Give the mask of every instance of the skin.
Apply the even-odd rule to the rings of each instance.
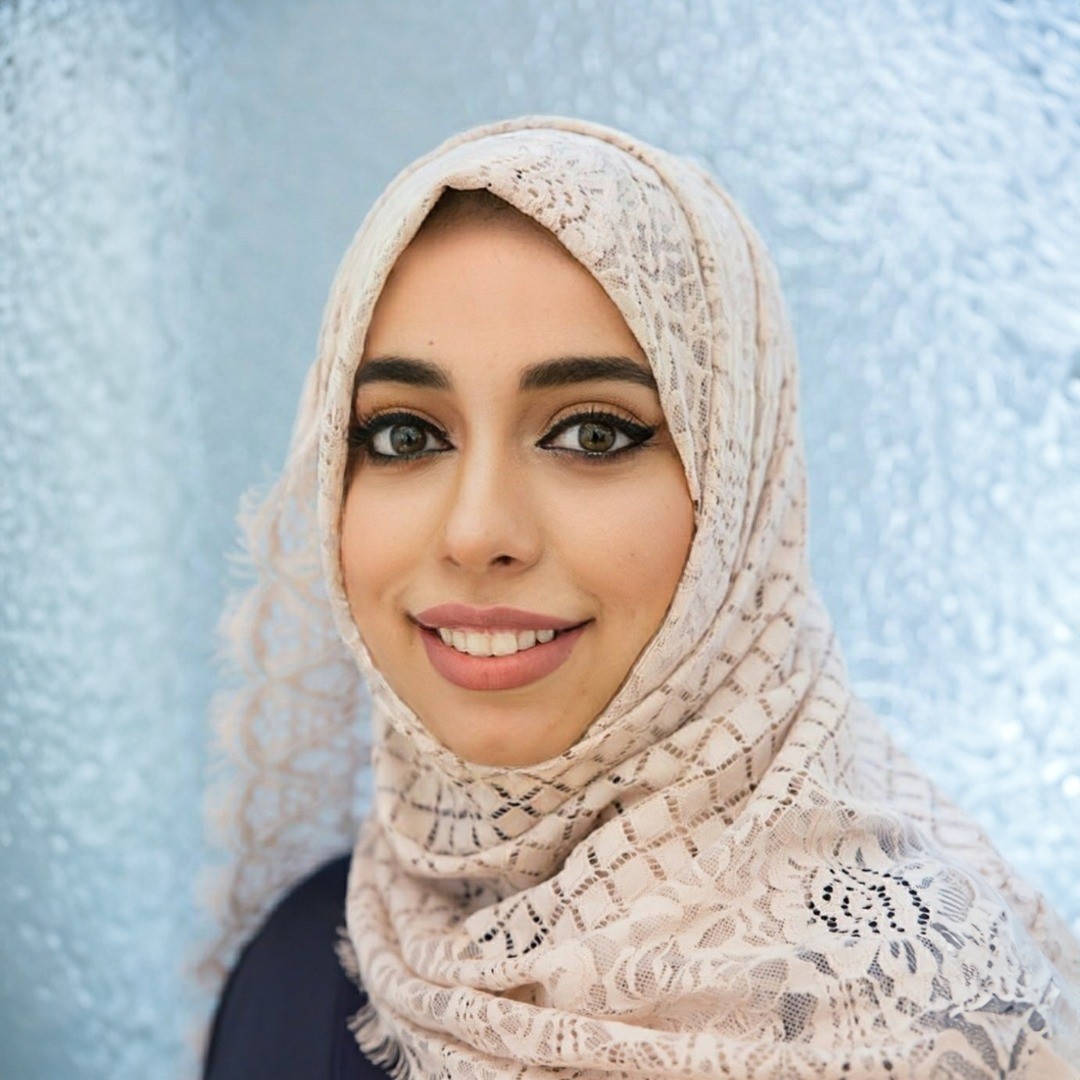
[[[375,307],[360,369],[390,357],[436,364],[448,386],[416,386],[392,377],[359,382],[354,416],[370,433],[380,413],[408,411],[433,428],[383,429],[354,460],[343,508],[341,558],[350,609],[375,664],[436,739],[467,761],[498,766],[529,765],[557,756],[576,742],[617,691],[637,657],[659,628],[680,578],[693,534],[693,509],[683,471],[653,386],[611,377],[523,390],[519,380],[532,366],[570,357],[629,359],[647,382],[649,363],[616,307],[589,273],[548,235],[514,214],[492,221],[466,221],[419,235],[400,257]],[[436,673],[412,616],[447,602],[507,606],[588,623],[563,666],[529,685],[508,690],[464,690]],[[655,430],[645,443],[626,453],[595,453],[615,432],[611,426],[585,430],[579,423],[551,439],[558,422],[585,410],[606,412]],[[383,461],[374,451],[397,453],[403,433],[420,452]],[[616,434],[611,450],[633,441],[626,434]]]

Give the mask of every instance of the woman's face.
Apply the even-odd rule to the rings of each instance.
[[[509,214],[493,220],[459,222],[419,236],[400,257],[375,307],[357,379],[353,444],[358,447],[344,505],[341,557],[350,609],[377,668],[439,741],[468,761],[493,765],[527,765],[554,757],[575,743],[615,693],[662,621],[683,569],[693,531],[692,503],[645,356],[617,309],[592,276],[550,237]]]

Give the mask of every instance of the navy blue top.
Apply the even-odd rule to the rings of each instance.
[[[349,857],[344,856],[323,865],[282,900],[241,955],[226,984],[213,1024],[203,1080],[386,1080],[390,1073],[370,1062],[359,1049],[346,1023],[366,1002],[366,996],[347,977],[336,956],[337,927],[344,925],[344,906]]]

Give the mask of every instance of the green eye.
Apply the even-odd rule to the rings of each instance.
[[[350,433],[350,443],[364,452],[370,460],[380,461],[409,460],[435,453],[441,453],[451,448],[444,433],[424,419],[409,413],[390,413],[376,417],[364,424],[356,425]]]
[[[616,449],[620,449],[630,444],[630,439],[623,433],[618,431],[610,424],[593,421],[586,421],[572,426],[564,430],[556,440],[549,444],[561,448],[579,450],[589,453],[604,454]]]
[[[371,444],[374,451],[386,455],[405,456],[419,452],[426,448],[427,433],[417,425],[407,424],[396,424],[376,433]]]
[[[624,451],[631,450],[644,443],[654,434],[655,429],[613,414],[599,413],[589,413],[569,417],[559,423],[540,443],[544,448],[569,451],[585,457],[596,458],[615,457]]]

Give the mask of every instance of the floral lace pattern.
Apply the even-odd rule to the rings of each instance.
[[[350,878],[342,959],[371,995],[354,1028],[362,1048],[404,1076],[449,1078],[616,1077],[1080,1077],[1080,953],[1043,901],[1003,865],[986,838],[901,754],[852,692],[808,567],[805,470],[798,424],[796,358],[775,275],[762,244],[718,185],[694,166],[610,130],[565,119],[522,119],[468,132],[411,166],[386,191],[357,234],[335,279],[285,475],[247,519],[258,584],[234,612],[230,631],[246,680],[222,711],[222,729],[236,766],[222,820],[240,823],[223,889],[221,961],[256,924],[274,894],[360,827]],[[373,668],[347,609],[338,560],[338,532],[353,377],[374,303],[394,262],[444,188],[488,188],[548,228],[606,289],[649,358],[695,505],[697,533],[668,617],[611,703],[572,749],[538,766],[511,769],[471,766],[437,743]],[[365,751],[356,733],[362,696],[357,670],[371,690],[374,809],[361,826],[353,809]]]

